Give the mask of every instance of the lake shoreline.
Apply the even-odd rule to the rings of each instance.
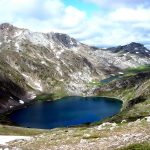
[[[14,124],[11,122],[10,121],[8,117],[8,115],[12,113],[17,110],[27,107],[34,104],[35,102],[36,104],[36,100],[34,99],[30,100],[32,101],[26,102],[23,104],[16,106],[15,107],[5,111],[6,112],[0,113],[0,124],[6,125],[10,125],[10,123],[11,123]]]
[[[63,98],[56,101],[50,101],[52,102],[46,101],[38,101],[29,107],[14,112],[9,115],[8,117],[17,124],[28,128],[34,128],[49,129],[53,128],[62,127],[76,126],[84,124],[90,124],[94,122],[101,121],[106,118],[114,115],[119,113],[122,106],[122,101],[115,99],[97,96],[81,97],[83,96],[68,96]],[[49,117],[49,114],[53,114],[51,115]],[[35,116],[36,113],[36,118]],[[26,123],[23,122],[28,122]]]
[[[59,98],[54,100],[48,100],[50,99],[42,101],[39,100],[39,101],[36,99],[32,99],[32,100],[21,105],[15,107],[11,109],[6,111],[6,112],[0,114],[0,124],[6,125],[10,125],[10,124],[14,126],[19,126],[17,125],[12,122],[11,121],[8,117],[10,114],[17,110],[22,109],[29,106],[36,104],[38,102],[44,102],[55,101],[59,101],[61,98]],[[123,105],[123,101],[119,99],[118,99],[115,97],[98,96],[78,96],[80,95],[76,96],[74,97],[92,98],[107,98],[107,100],[111,100],[111,101],[115,100],[113,101],[118,101],[122,103],[122,105],[120,111],[122,110]],[[65,96],[63,97],[62,98],[68,97],[73,97],[75,96]]]

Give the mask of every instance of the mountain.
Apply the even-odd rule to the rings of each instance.
[[[123,52],[121,53],[126,53],[135,54],[141,57],[149,57],[150,55],[150,50],[143,46],[145,45],[142,44],[133,42],[127,45],[115,47],[110,48],[106,49],[114,53],[116,53],[121,52],[119,53]]]
[[[88,51],[91,51],[90,47],[78,42],[74,39],[65,34],[51,32],[46,34],[42,33],[32,32],[26,29],[20,29],[9,24],[5,23],[0,25],[0,55],[1,59],[0,66],[2,74],[5,73],[13,80],[18,83],[20,82],[25,87],[31,90],[42,92],[52,92],[56,91],[60,92],[61,91],[71,93],[79,93],[85,89],[83,84],[92,80],[103,76],[97,69],[95,61],[93,57],[88,54]]]
[[[97,123],[78,127],[54,129],[49,132],[46,130],[39,130],[0,125],[1,134],[18,135],[30,135],[31,139],[30,141],[23,140],[15,141],[3,146],[0,145],[1,148],[24,149],[48,149],[117,149],[128,145],[130,146],[124,149],[133,149],[138,146],[143,146],[143,149],[149,149],[150,129],[150,70],[149,72],[150,65],[145,65],[150,63],[149,50],[139,43],[131,43],[127,45],[106,49],[102,49],[86,45],[65,34],[52,32],[48,33],[33,32],[26,29],[18,28],[8,23],[0,24],[0,115],[1,113],[0,122],[5,123],[10,123],[3,114],[4,112],[23,106],[28,103],[32,102],[33,98],[37,95],[41,94],[42,96],[46,93],[58,94],[60,97],[64,95],[86,95],[90,94],[98,96],[106,96],[118,98],[123,101],[123,106],[121,112],[114,116]],[[121,76],[106,84],[101,84],[99,81],[110,76],[122,74]],[[129,145],[134,143],[138,143],[140,144]],[[138,66],[138,71],[134,68]],[[146,67],[140,67],[142,64]],[[129,72],[126,74],[126,69]]]
[[[135,53],[130,54],[127,52],[120,53],[120,52],[115,53],[111,51],[97,48],[89,46],[79,42],[75,39],[65,34],[52,32],[48,33],[33,32],[27,29],[23,29],[19,28],[7,23],[0,24],[0,74],[7,77],[19,85],[23,87],[28,91],[36,94],[45,92],[52,93],[57,93],[67,95],[88,95],[88,83],[101,80],[101,79],[105,78],[111,74],[116,74],[120,73],[124,69],[130,67],[135,67],[140,65],[149,64],[150,60],[149,55],[143,57],[139,56]]]

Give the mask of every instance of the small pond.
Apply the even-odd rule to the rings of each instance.
[[[103,119],[114,115],[118,113],[120,110],[122,106],[122,102],[118,100],[109,98],[99,97],[83,97],[74,96],[70,97],[66,97],[62,98],[59,100],[53,101],[37,102],[34,104],[24,108],[15,111],[9,115],[9,118],[14,122],[19,125],[23,127],[35,128],[48,129],[59,127],[63,127],[74,126],[99,121]]]
[[[122,77],[115,75],[117,76],[111,76],[108,78],[102,80],[99,82],[105,84],[109,83],[114,80],[117,79],[121,78]]]

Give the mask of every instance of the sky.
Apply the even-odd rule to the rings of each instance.
[[[108,47],[120,45],[128,44],[132,42],[139,42],[150,48],[150,0],[0,0],[0,24],[5,22],[10,23],[18,27],[30,29],[30,30],[40,32],[59,32],[68,34],[73,37],[82,42],[89,45],[103,47]]]

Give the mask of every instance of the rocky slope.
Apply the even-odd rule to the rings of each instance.
[[[98,63],[102,64],[105,69],[106,67],[108,71],[110,69],[112,65],[122,70],[123,69],[125,69],[129,67],[136,67],[145,64],[149,64],[150,52],[147,48],[145,48],[143,44],[133,42],[127,45],[110,48],[104,49],[98,49],[94,50],[93,54],[97,59]]]
[[[120,79],[115,80],[107,84],[97,88],[94,92],[96,95],[105,96],[115,97],[123,100],[123,106],[122,110],[119,114],[112,118],[112,120],[119,122],[124,119],[128,120],[129,121],[134,120],[138,118],[142,118],[146,116],[150,115],[150,73],[148,70],[147,72],[143,72],[132,75],[126,76]]]
[[[4,129],[2,131],[6,130],[9,131],[9,136],[15,132],[15,135],[27,135],[26,133],[28,133],[28,138],[29,140],[24,139],[22,140],[17,140],[10,142],[6,144],[0,145],[0,148],[7,148],[13,150],[19,149],[24,150],[48,150],[46,149],[53,150],[107,150],[112,150],[129,146],[129,145],[134,144],[141,145],[141,149],[145,150],[149,150],[150,146],[150,117],[146,117],[142,119],[141,119],[128,123],[124,120],[119,124],[107,122],[103,123],[99,125],[69,128],[64,128],[49,130],[41,131],[43,130],[27,129],[23,129],[23,128],[4,126],[6,127],[0,126],[0,129]],[[137,149],[140,150],[139,146]],[[131,147],[127,150],[132,149]],[[39,134],[37,135],[35,137],[35,134]],[[30,137],[29,135],[30,132]]]
[[[32,99],[36,94],[45,93],[58,93],[60,97],[66,95],[86,95],[91,94],[91,87],[89,87],[89,83],[94,83],[113,74],[120,74],[124,68],[133,67],[146,64],[150,64],[150,59],[149,54],[145,51],[148,51],[143,45],[136,43],[129,44],[128,46],[122,46],[119,51],[114,51],[106,49],[100,49],[83,44],[65,34],[51,32],[49,33],[45,33],[33,32],[26,29],[18,28],[8,23],[0,24],[0,75],[5,76],[20,87],[22,87]],[[146,55],[140,55],[135,52],[130,53],[126,50],[122,51],[122,49],[135,49],[142,52],[144,48]],[[14,100],[14,105],[16,105],[16,100]],[[8,108],[12,106],[11,103]],[[11,100],[10,96],[8,100]]]
[[[118,53],[114,53],[108,50],[96,49],[89,46],[83,44],[65,34],[57,33],[44,33],[32,32],[26,29],[21,29],[7,23],[5,23],[0,25],[0,73],[6,75],[17,83],[21,85],[29,91],[58,93],[62,93],[76,95],[87,94],[87,83],[91,82],[95,80],[99,80],[111,74],[116,73],[125,68],[150,63],[149,56],[139,57],[136,53],[129,55],[128,53],[122,54]]]
[[[55,33],[46,33],[48,34],[32,32],[26,29],[20,29],[9,24],[1,24],[0,27],[0,57],[1,62],[0,63],[1,73],[6,74],[13,80],[18,83],[20,82],[25,87],[31,90],[42,92],[65,92],[71,94],[80,94],[86,89],[84,84],[93,80],[93,79],[102,78],[105,73],[99,70],[96,61],[93,56],[90,56],[88,52],[93,50],[90,47],[85,45],[78,42],[74,39],[65,34]]]
[[[0,76],[0,114],[2,114],[15,108],[20,107],[25,104],[29,103],[33,98],[33,94],[32,93],[28,93],[25,89],[21,87],[8,78],[3,76]],[[0,121],[1,121],[4,119],[0,117]]]

